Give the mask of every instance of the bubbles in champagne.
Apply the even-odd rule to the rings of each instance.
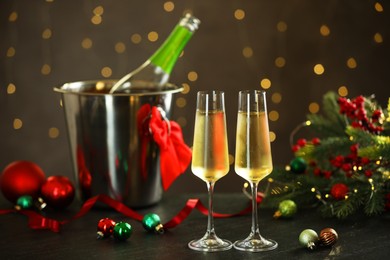
[[[245,179],[252,182],[258,182],[272,172],[272,157],[271,152],[267,117],[264,112],[253,112],[249,113],[243,112],[239,112],[237,122],[236,150],[235,169],[236,173]]]
[[[198,110],[196,113],[194,139],[193,148],[192,169],[193,173],[204,181],[216,181],[227,174],[229,170],[229,166],[228,149],[225,116],[224,112],[219,110],[207,113]]]

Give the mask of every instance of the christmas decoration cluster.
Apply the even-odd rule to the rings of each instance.
[[[129,223],[121,221],[120,222],[116,222],[110,218],[104,218],[100,219],[97,225],[97,239],[107,238],[113,235],[114,238],[119,241],[124,241],[130,238],[133,232],[133,227]],[[142,225],[147,232],[153,232],[159,234],[164,234],[164,229],[159,216],[154,213],[148,213],[143,217],[142,221]]]
[[[320,235],[316,234],[318,233],[312,229],[306,229],[301,232],[299,236],[299,242],[302,246],[312,250],[319,246],[326,247],[328,247],[334,245],[338,240],[338,235],[336,231],[332,228],[325,228],[320,231]]]
[[[323,97],[323,114],[311,114],[307,115],[308,120],[296,128],[291,137],[293,141],[301,128],[309,128],[312,138],[300,138],[291,144],[294,157],[290,163],[284,168],[275,169],[269,180],[269,191],[266,195],[266,202],[275,205],[281,201],[290,199],[296,202],[298,206],[311,205],[316,205],[323,215],[344,218],[363,210],[367,216],[378,215],[390,209],[390,101],[385,111],[378,105],[373,96],[367,97],[361,96],[351,99],[341,97],[331,91]]]
[[[44,172],[36,163],[28,161],[15,161],[6,166],[0,175],[0,189],[2,193],[10,202],[15,203],[16,209],[30,209],[35,206],[40,210],[48,206],[55,209],[64,209],[72,203],[75,195],[75,189],[73,184],[66,176],[50,176],[46,178]]]

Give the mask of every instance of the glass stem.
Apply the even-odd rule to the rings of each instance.
[[[257,195],[258,183],[251,183],[252,199],[252,223],[251,232],[252,236],[256,236],[258,239],[260,236],[258,223],[258,219],[257,200]]]
[[[214,236],[215,234],[214,226],[213,211],[213,193],[215,182],[207,182],[208,196],[208,217],[207,232],[208,236]]]

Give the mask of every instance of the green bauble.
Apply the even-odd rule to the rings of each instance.
[[[29,195],[25,195],[18,198],[16,204],[18,208],[23,209],[28,209],[32,207],[33,205],[33,198]]]
[[[143,226],[148,232],[152,231],[161,232],[159,233],[163,232],[163,229],[161,223],[160,217],[156,214],[152,213],[149,213],[145,215],[142,221]]]
[[[307,165],[306,161],[301,157],[297,157],[292,160],[291,159],[290,165],[291,171],[295,173],[304,173],[306,169]]]
[[[311,250],[315,248],[317,243],[318,243],[319,238],[318,235],[314,230],[310,229],[306,229],[302,231],[299,236],[299,243],[303,246]]]
[[[113,230],[113,234],[114,238],[121,241],[125,241],[126,240],[131,236],[132,232],[132,226],[129,224],[125,222],[119,222],[117,223],[116,223]]]
[[[295,202],[291,200],[285,200],[279,203],[279,205],[278,210],[275,212],[274,217],[278,218],[279,217],[283,217],[287,218],[291,217],[295,215],[297,211],[297,206]]]

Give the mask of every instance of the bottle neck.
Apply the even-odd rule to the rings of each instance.
[[[170,74],[180,54],[191,37],[193,33],[188,29],[182,26],[177,25],[169,36],[158,50],[149,58],[150,62],[156,66],[160,67],[162,70],[168,74]]]

